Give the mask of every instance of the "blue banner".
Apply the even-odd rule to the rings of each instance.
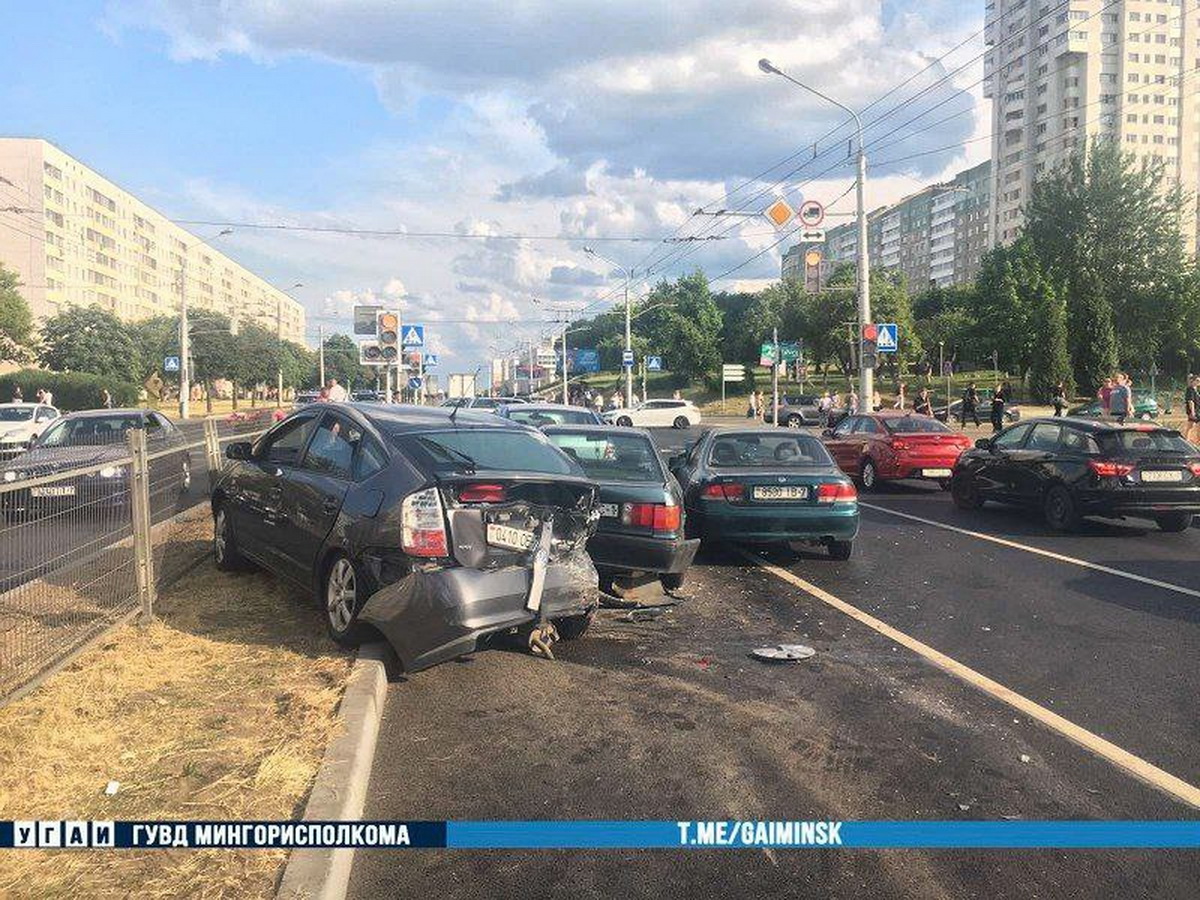
[[[601,371],[599,350],[594,348],[578,348],[569,350],[568,356],[569,362],[569,371],[578,374],[586,374],[597,373]]]

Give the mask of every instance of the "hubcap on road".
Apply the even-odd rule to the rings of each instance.
[[[327,590],[327,609],[330,623],[339,633],[347,628],[353,615],[356,591],[355,576],[352,565],[344,558],[338,558],[330,572]]]
[[[214,553],[217,560],[220,561],[224,559],[226,544],[226,536],[225,532],[226,524],[225,512],[222,510],[217,513],[216,523],[214,530]]]

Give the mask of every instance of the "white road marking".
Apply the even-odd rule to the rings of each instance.
[[[860,501],[860,506],[949,531],[983,540],[1013,549],[1020,550],[1054,560],[1148,585],[1194,598],[1200,598],[1200,591],[1183,586],[1151,578],[1115,568],[1062,554],[988,534],[966,529],[881,506]]]
[[[949,674],[1034,719],[1053,731],[1155,788],[1192,807],[1200,808],[1200,789],[1061,716],[917,639],[910,636],[794,574],[743,549],[738,549],[740,553],[752,563],[774,576],[799,588],[814,598],[834,608],[915,653]]]

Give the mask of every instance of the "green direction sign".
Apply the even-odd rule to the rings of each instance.
[[[797,361],[800,357],[800,347],[799,342],[779,342],[779,358],[781,362],[788,363]],[[774,345],[770,342],[763,342],[760,348],[760,365],[765,366],[773,365],[775,358]]]

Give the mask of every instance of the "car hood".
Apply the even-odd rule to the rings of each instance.
[[[89,467],[124,458],[129,454],[125,444],[112,444],[109,445],[43,448],[34,448],[21,456],[6,469],[16,469],[24,473],[26,477],[34,477],[51,474],[72,469]]]
[[[31,422],[20,422],[0,423],[0,440],[11,439],[16,438],[24,440],[29,438],[35,430],[35,423]]]

